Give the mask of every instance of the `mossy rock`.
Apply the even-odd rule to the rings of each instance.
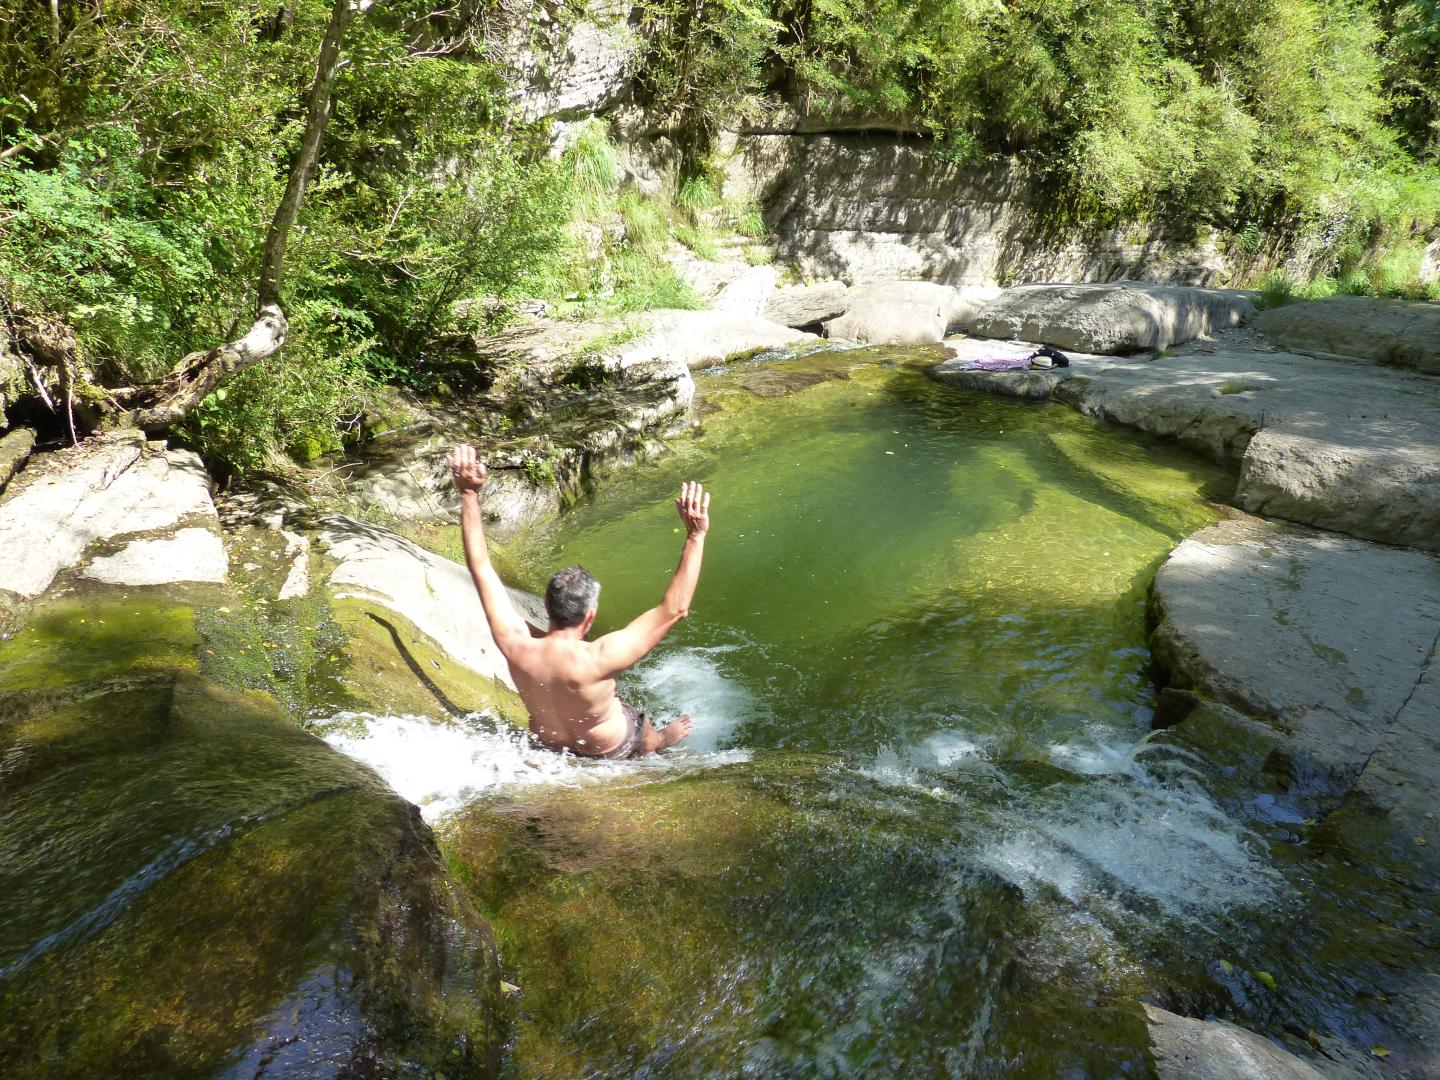
[[[1036,936],[1035,918],[1019,892],[991,872],[958,858],[953,818],[924,813],[934,802],[926,792],[877,794],[875,783],[841,770],[825,755],[773,754],[747,762],[676,775],[643,770],[598,784],[526,790],[467,807],[442,834],[440,843],[496,932],[506,980],[518,987],[509,1072],[515,1076],[980,1075],[1002,1071],[1000,1057],[977,1059],[969,1023],[994,1023],[985,1041],[1011,1057],[1042,1042],[1035,1032],[1086,1028],[1089,1044],[1058,1038],[1039,1056],[1035,1075],[1092,1075],[1143,1068],[1145,1036],[1140,1008],[1131,997],[1098,1003],[1080,978],[1037,981],[1024,952]]]
[[[529,721],[519,696],[501,681],[477,674],[451,658],[437,643],[403,616],[374,601],[354,597],[334,600],[329,614],[345,642],[319,661],[312,683],[312,711],[348,710],[450,716],[485,711],[522,727]]]
[[[0,1056],[7,1077],[186,1077],[236,1073],[488,1076],[498,1068],[498,973],[488,927],[451,885],[429,829],[374,773],[301,729],[271,696],[222,685],[200,672],[207,640],[197,628],[197,609],[182,598],[98,591],[42,605],[19,633],[0,643],[0,890],[7,900],[0,924]]]

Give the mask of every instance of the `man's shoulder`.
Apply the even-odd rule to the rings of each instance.
[[[542,638],[529,638],[512,649],[516,656],[529,666],[540,669],[548,673],[572,674],[594,665],[599,658],[599,650],[595,642]]]

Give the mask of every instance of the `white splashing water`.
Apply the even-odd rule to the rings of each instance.
[[[1052,743],[1046,751],[1051,763],[1088,779],[1018,792],[997,820],[997,834],[977,852],[979,861],[1033,897],[1052,891],[1084,913],[1103,909],[1119,914],[1145,902],[1154,902],[1176,915],[1193,917],[1273,902],[1281,886],[1278,874],[1264,862],[1262,842],[1225,813],[1194,780],[1193,769],[1179,761],[1152,768],[1144,760],[1147,744],[1125,739],[1109,728],[1079,732],[1073,741]],[[938,732],[912,747],[883,747],[860,772],[883,784],[930,790],[938,775],[962,771],[1000,774],[992,758],[999,745],[957,729]]]
[[[928,772],[988,768],[984,759],[986,743],[961,730],[955,729],[935,733],[912,747],[882,746],[871,764],[860,769],[862,773],[881,783],[893,786],[926,787],[924,774]]]
[[[1108,729],[1096,729],[1071,742],[1051,744],[1047,749],[1049,760],[1054,764],[1071,772],[1095,776],[1132,772],[1137,767],[1134,758],[1137,748],[1133,739],[1120,738]]]
[[[718,657],[738,650],[742,646],[728,645],[705,648],[692,647],[673,650],[652,656],[626,677],[626,684],[637,684],[655,721],[662,724],[683,713],[692,717],[692,733],[682,746],[698,752],[713,751],[729,743],[737,726],[746,719],[755,715],[758,703],[749,691],[723,674]]]
[[[634,761],[614,762],[585,759],[539,747],[526,733],[475,714],[454,720],[436,720],[425,716],[342,713],[321,726],[325,740],[342,752],[374,768],[398,794],[419,806],[426,820],[434,822],[476,798],[502,788],[527,785],[573,786],[635,775],[637,770],[651,771],[713,766],[748,760],[748,752],[704,753],[673,751]]]
[[[1124,911],[1148,900],[1174,915],[1193,917],[1272,902],[1281,884],[1277,872],[1264,864],[1257,839],[1230,818],[1198,786],[1183,779],[1156,775],[1133,761],[1131,766],[1065,792],[1052,787],[1036,794],[1058,796],[1047,800],[1022,799],[1002,836],[981,853],[981,861],[1032,896],[1050,889],[1079,908]]]

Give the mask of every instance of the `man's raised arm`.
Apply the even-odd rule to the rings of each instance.
[[[607,674],[615,674],[635,664],[652,650],[678,622],[686,617],[697,586],[702,564],[705,537],[708,530],[708,509],[710,498],[699,483],[685,482],[675,505],[687,532],[679,564],[667,588],[660,605],[645,612],[624,628],[604,636],[596,642],[597,654]]]
[[[507,655],[511,646],[530,637],[528,626],[516,610],[503,583],[491,564],[484,535],[479,493],[487,478],[487,469],[477,459],[473,447],[463,444],[456,447],[449,457],[449,466],[453,481],[460,495],[462,535],[467,565],[477,588],[493,637],[502,654]]]

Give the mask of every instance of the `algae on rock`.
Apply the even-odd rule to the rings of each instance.
[[[0,932],[0,1057],[14,1077],[211,1076],[230,1068],[345,1066],[383,1072],[424,1066],[458,1075],[493,1075],[499,1061],[498,985],[488,927],[450,887],[429,829],[374,773],[300,729],[268,694],[224,687],[201,672],[206,650],[197,612],[228,595],[88,587],[80,595],[40,602],[19,632],[0,643],[0,748],[6,797],[0,812],[0,887],[8,901]]]

